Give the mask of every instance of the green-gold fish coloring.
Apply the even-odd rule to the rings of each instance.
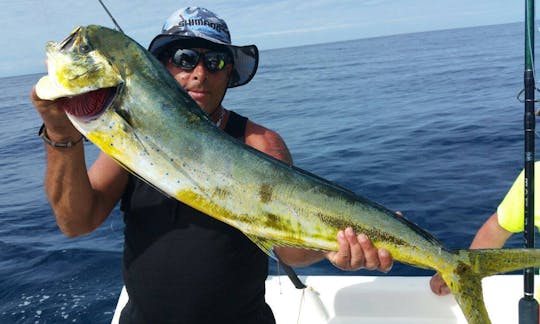
[[[350,226],[357,232],[366,234],[377,247],[387,249],[396,261],[439,271],[449,286],[469,323],[490,323],[483,301],[481,277],[524,268],[540,266],[540,251],[536,249],[446,250],[433,236],[394,212],[331,182],[277,160],[230,137],[216,127],[169,73],[148,51],[122,33],[100,26],[76,27],[68,38],[59,44],[51,43],[47,46],[49,73],[37,85],[37,93],[43,100],[82,94],[103,88],[115,88],[115,94],[103,109],[88,116],[68,115],[76,128],[91,141],[131,172],[165,193],[211,216],[239,229],[268,254],[272,246],[289,246],[335,252],[338,248],[336,237],[338,231]]]

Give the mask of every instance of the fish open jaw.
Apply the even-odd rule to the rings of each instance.
[[[85,93],[64,99],[62,107],[68,114],[80,118],[94,119],[106,110],[117,96],[120,91],[121,85],[116,87],[104,88],[95,90]]]

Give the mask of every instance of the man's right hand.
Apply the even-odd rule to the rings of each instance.
[[[58,142],[75,141],[79,139],[81,135],[72,124],[69,120],[64,110],[64,107],[69,104],[69,99],[65,98],[61,98],[53,101],[49,100],[44,100],[38,97],[36,93],[35,87],[33,87],[30,96],[30,98],[37,111],[40,115],[46,127],[48,136],[54,141]]]

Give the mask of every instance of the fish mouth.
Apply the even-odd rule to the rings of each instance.
[[[65,112],[77,118],[94,119],[101,115],[110,106],[121,91],[121,85],[116,87],[102,88],[67,98],[63,99],[61,105]]]

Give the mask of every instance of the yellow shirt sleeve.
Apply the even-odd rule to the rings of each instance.
[[[522,170],[503,200],[497,209],[499,225],[508,231],[513,233],[522,232],[524,227],[524,171]],[[535,226],[540,227],[540,202],[538,198],[540,195],[539,191],[540,189],[540,177],[536,177],[536,173],[540,172],[539,162],[535,162],[535,191],[534,189],[535,197],[534,201],[535,213]]]

